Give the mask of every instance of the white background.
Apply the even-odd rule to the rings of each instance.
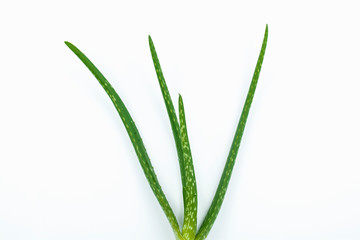
[[[170,226],[147,183],[122,123],[106,94],[91,74],[62,41],[70,41],[80,48],[99,68],[113,85],[129,109],[139,129],[161,184],[178,218],[182,223],[182,200],[179,170],[172,135],[148,47],[147,34],[152,35],[170,92],[176,105],[178,92],[183,95],[198,185],[199,207],[198,217],[201,223],[214,194],[233,136],[260,49],[266,23],[269,23],[269,40],[258,87],[225,201],[208,240],[319,240],[360,240],[360,60],[359,8],[356,1],[217,1],[13,1],[0,2],[0,240],[57,240],[174,239]]]

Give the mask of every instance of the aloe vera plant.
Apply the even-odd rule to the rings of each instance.
[[[223,202],[231,176],[251,105],[254,95],[260,73],[266,49],[268,34],[268,25],[266,27],[261,49],[246,99],[224,169],[214,197],[210,207],[202,223],[198,230],[197,221],[197,190],[195,174],[186,124],[185,114],[183,101],[181,95],[179,95],[179,112],[177,117],[176,112],[164,78],[154,45],[149,35],[149,44],[152,57],[158,80],[167,111],[169,117],[177,151],[180,169],[182,186],[184,209],[184,218],[183,225],[181,229],[176,218],[160,185],[157,178],[143,142],[136,126],[129,112],[123,102],[109,82],[90,60],[76,47],[66,40],[65,44],[69,47],[94,75],[109,96],[119,114],[128,134],[138,158],[144,173],[153,192],[164,212],[172,228],[177,240],[201,240],[206,239],[214,223]]]

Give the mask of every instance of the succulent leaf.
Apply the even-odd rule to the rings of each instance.
[[[249,112],[256,88],[262,65],[265,53],[267,43],[268,35],[268,26],[266,26],[265,32],[261,49],[255,69],[251,83],[248,92],[244,106],[240,117],[232,144],[229,153],[223,172],[214,197],[211,205],[208,211],[196,236],[196,240],[202,240],[206,238],[212,227],[220,210],[222,204],[224,199],[231,176],[240,144]]]
[[[159,60],[156,52],[154,44],[151,37],[149,35],[149,44],[152,57],[158,80],[161,90],[168,114],[178,154],[182,185],[184,208],[184,218],[183,233],[187,236],[192,236],[194,231],[196,231],[196,213],[193,212],[197,210],[197,207],[194,210],[194,203],[197,206],[197,193],[195,177],[193,164],[189,147],[184,147],[183,144],[188,144],[187,134],[185,139],[181,136],[181,132],[178,120],[175,111],[173,103],[165,81]],[[180,121],[184,124],[185,120],[180,117]],[[183,135],[185,134],[183,131]]]
[[[192,157],[187,130],[185,114],[183,102],[181,95],[179,95],[179,108],[180,130],[180,135],[182,143],[184,160],[184,164],[186,181],[186,188],[185,195],[186,203],[184,217],[184,223],[182,231],[183,238],[187,240],[191,240],[195,239],[196,232],[197,228],[197,206],[198,202],[197,197],[197,188],[195,174]]]
[[[159,183],[147,152],[137,128],[133,120],[123,102],[114,89],[111,85],[103,75],[96,67],[78,48],[69,42],[65,42],[65,43],[81,61],[82,61],[95,77],[101,85],[113,103],[125,127],[133,146],[139,160],[141,166],[151,188],[158,201],[164,212],[175,234],[177,239],[181,240],[182,238],[178,223],[175,216],[161,187]]]

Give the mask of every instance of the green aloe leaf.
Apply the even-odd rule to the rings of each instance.
[[[142,140],[137,128],[133,120],[123,102],[114,89],[111,85],[103,75],[96,67],[79,49],[69,42],[64,42],[73,52],[86,66],[96,78],[101,85],[104,89],[110,98],[119,114],[122,121],[125,126],[127,132],[133,145],[141,166],[151,188],[163,210],[174,232],[177,239],[183,240],[179,227],[178,223],[175,216],[159,183],[150,160],[145,147]]]
[[[182,232],[183,237],[187,240],[191,240],[195,238],[197,227],[197,188],[195,174],[192,157],[189,141],[187,130],[185,114],[183,101],[181,95],[179,95],[179,108],[180,130],[180,134],[183,150],[184,162],[184,166],[186,174],[186,178],[187,186],[185,193],[186,204],[185,208],[184,221]]]
[[[223,202],[224,198],[231,176],[240,144],[249,112],[256,88],[262,65],[265,53],[267,43],[268,33],[268,27],[266,24],[266,28],[261,49],[255,69],[251,83],[241,115],[231,147],[221,178],[214,197],[211,205],[199,230],[196,236],[196,240],[202,240],[206,238],[212,227],[215,221],[220,209]]]
[[[196,184],[192,159],[188,152],[191,148],[186,148],[186,156],[184,156],[184,148],[183,144],[188,144],[188,140],[186,137],[186,142],[182,141],[179,124],[175,111],[173,103],[169,92],[165,80],[152,38],[149,35],[149,44],[152,57],[158,80],[161,90],[166,107],[172,130],[175,142],[179,160],[180,170],[183,190],[184,212],[184,221],[183,232],[187,236],[192,236],[194,231],[196,231],[196,223],[197,219],[196,214],[196,208],[194,214],[194,204],[198,205],[197,204],[197,188],[192,186]],[[182,123],[185,123],[184,118]],[[192,172],[189,170],[192,169]]]
[[[182,182],[183,186],[183,193],[185,190],[185,184],[186,186],[185,177],[185,173],[183,156],[183,152],[181,144],[179,125],[177,117],[175,112],[174,105],[171,98],[160,64],[151,36],[148,37],[150,49],[154,65],[158,80],[160,86],[164,101],[167,111],[171,126],[175,142],[178,155]]]

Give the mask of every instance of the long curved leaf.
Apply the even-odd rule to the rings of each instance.
[[[236,131],[230,150],[223,172],[212,203],[198,232],[196,236],[196,240],[202,240],[206,238],[212,227],[215,221],[220,209],[223,202],[224,198],[231,176],[240,144],[249,112],[254,95],[260,73],[262,64],[264,57],[267,43],[268,33],[268,25],[266,25],[266,28],[261,49],[251,83],[238,125]]]
[[[156,51],[151,36],[149,36],[149,44],[152,57],[157,76],[163,98],[167,111],[171,126],[174,138],[177,151],[180,170],[181,176],[183,197],[184,211],[184,220],[186,217],[186,213],[188,213],[189,199],[190,198],[186,197],[188,190],[186,190],[190,187],[187,175],[188,174],[185,168],[183,148],[181,139],[180,135],[180,131],[179,124],[171,97],[166,83]]]
[[[152,190],[163,210],[178,240],[182,238],[178,223],[174,214],[159,183],[150,160],[148,156],[147,152],[137,128],[133,120],[123,102],[114,89],[111,85],[103,75],[96,67],[79,49],[69,42],[66,41],[65,43],[73,52],[86,66],[93,74],[104,89],[116,108],[129,136],[134,148],[144,173]]]
[[[183,192],[185,187],[185,175],[183,159],[183,153],[181,143],[179,125],[172,100],[166,83],[157,54],[155,48],[154,44],[150,35],[148,37],[150,49],[155,69],[160,87],[163,97],[164,102],[166,107],[172,130],[175,142],[178,155],[180,168],[181,176],[183,187]]]

